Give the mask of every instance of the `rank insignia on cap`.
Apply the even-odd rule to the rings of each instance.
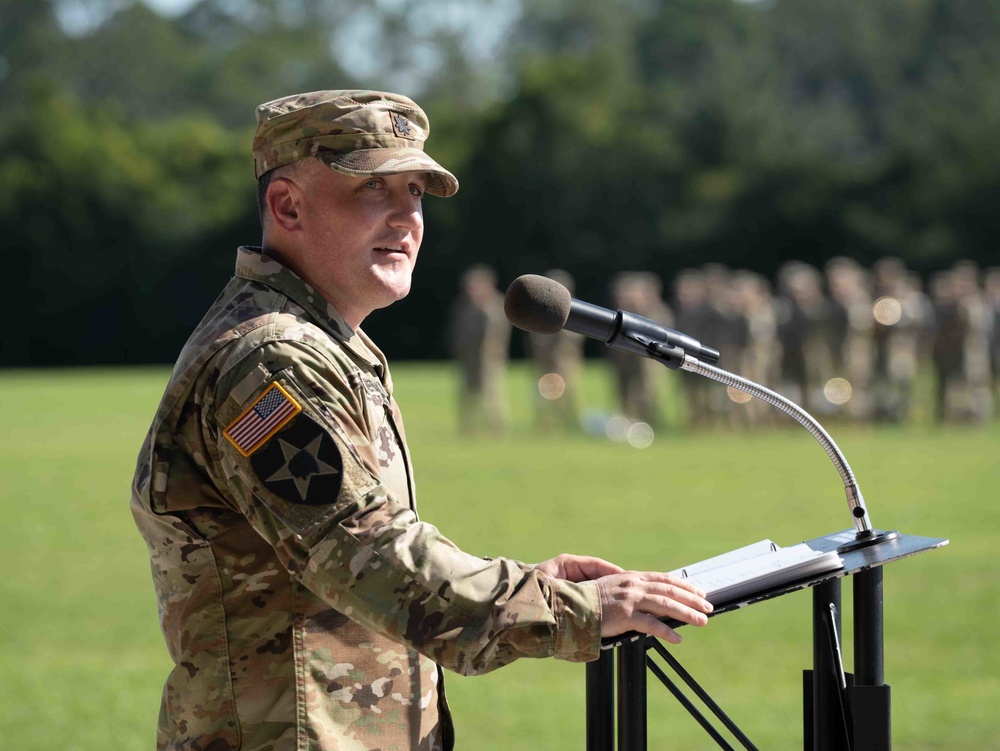
[[[392,123],[394,131],[398,136],[410,139],[415,139],[412,126],[404,115],[397,113],[392,113]]]
[[[245,457],[249,456],[301,411],[301,406],[278,384],[274,383],[245,411],[224,431],[224,435]]]
[[[332,504],[337,500],[343,480],[343,462],[339,449],[329,433],[308,415],[303,414],[293,423],[276,435],[263,450],[257,452],[249,460],[258,478],[268,490],[284,500],[294,504],[314,506]]]

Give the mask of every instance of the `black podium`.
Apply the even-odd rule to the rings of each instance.
[[[858,549],[845,550],[856,537],[853,529],[806,541],[810,547],[823,553],[840,549],[844,567],[751,594],[716,606],[711,618],[806,588],[812,588],[813,667],[803,673],[804,751],[887,751],[891,748],[890,687],[884,682],[883,565],[946,545],[948,540],[902,534]],[[686,709],[720,748],[733,749],[719,730],[696,707],[646,652],[654,650],[746,750],[757,748],[657,639],[629,633],[603,642],[601,658],[586,667],[587,751],[645,751],[646,747],[646,672],[651,671]],[[841,578],[852,576],[854,608],[854,674],[845,673],[840,655]]]

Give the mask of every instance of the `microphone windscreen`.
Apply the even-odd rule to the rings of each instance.
[[[542,276],[529,274],[521,276],[513,281],[506,292],[504,306],[506,316],[513,325],[528,332],[542,334],[554,334],[561,330],[567,321],[571,307],[571,296],[567,288],[555,281]]]

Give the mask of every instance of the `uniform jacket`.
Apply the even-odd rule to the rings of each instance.
[[[362,331],[353,331],[319,293],[286,268],[252,248],[239,249],[236,273],[182,350],[138,459],[132,494],[132,513],[149,548],[162,630],[174,665],[163,690],[156,748],[208,751],[333,751],[452,748],[453,733],[440,666],[465,674],[485,673],[521,657],[553,656],[580,662],[598,657],[600,610],[595,583],[566,583],[513,560],[479,558],[462,552],[430,524],[418,520],[410,457],[386,359]]]

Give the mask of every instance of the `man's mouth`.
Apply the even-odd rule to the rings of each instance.
[[[404,245],[387,245],[385,246],[379,246],[374,249],[379,252],[394,253],[405,253]]]

